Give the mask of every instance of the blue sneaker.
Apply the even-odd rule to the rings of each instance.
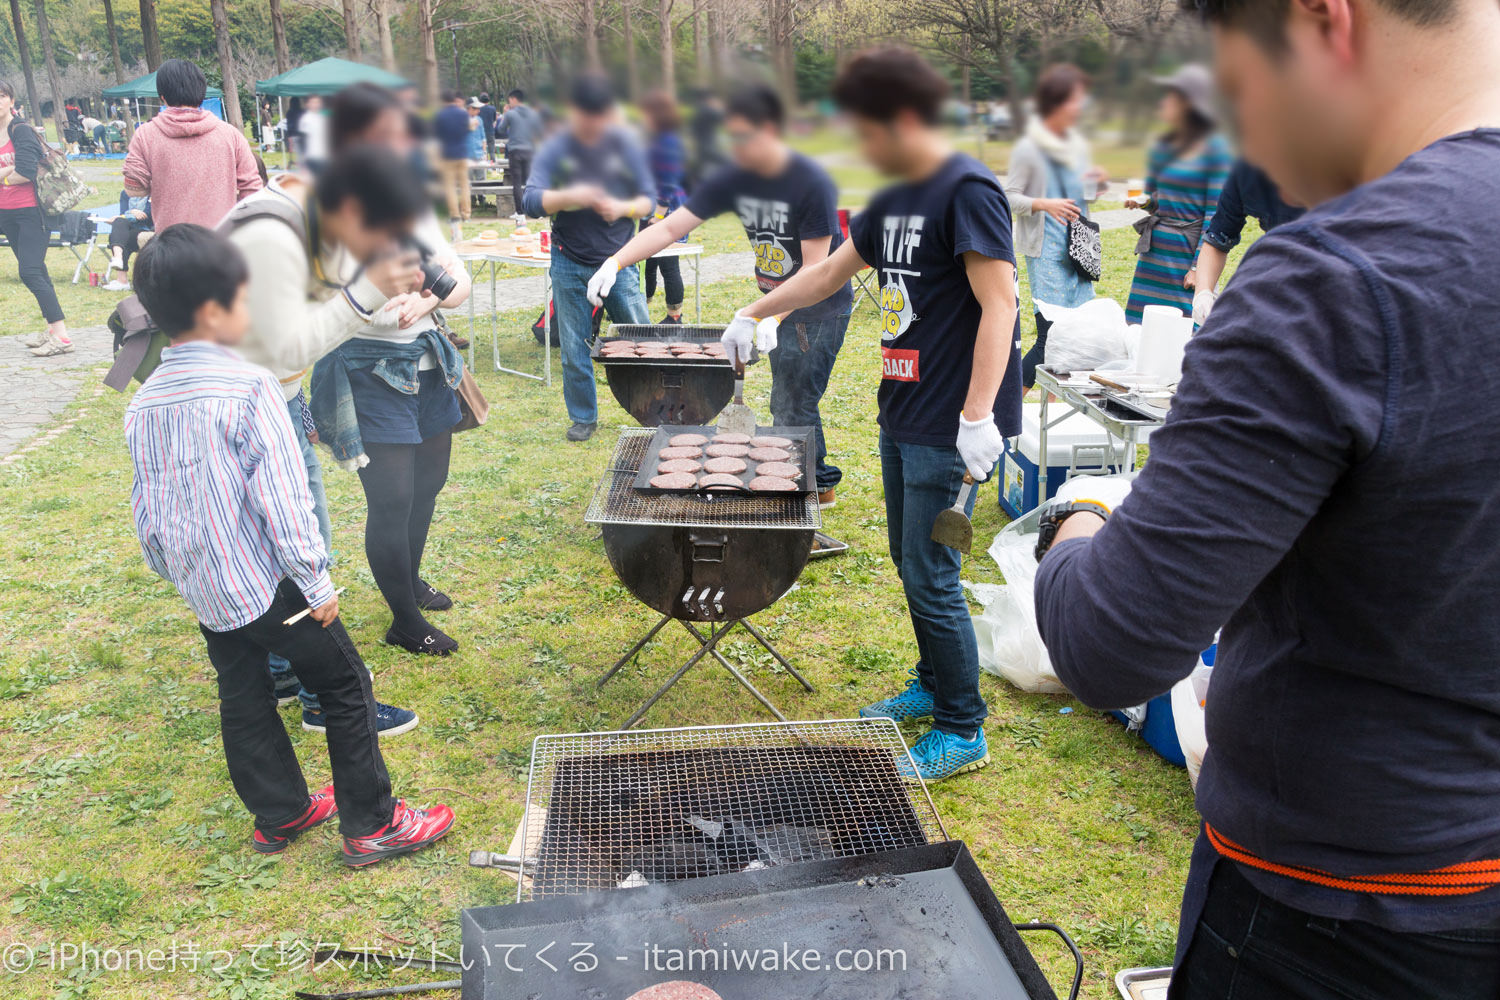
[[[922,686],[916,668],[909,671],[909,682],[903,692],[895,696],[861,708],[858,713],[862,718],[888,718],[900,722],[932,718],[934,702],[933,695]]]
[[[382,737],[399,735],[413,729],[418,725],[419,719],[415,712],[377,702],[376,707],[376,720],[378,735]],[[321,733],[326,732],[323,712],[304,708],[303,713],[302,728],[307,731]]]
[[[902,762],[899,769],[904,778],[918,777],[929,782],[942,780],[986,766],[990,760],[985,736],[981,728],[972,740],[934,729],[922,736],[909,750],[916,767],[914,774],[909,763]]]

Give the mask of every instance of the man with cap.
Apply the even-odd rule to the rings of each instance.
[[[1192,306],[1191,273],[1206,226],[1210,223],[1234,158],[1228,144],[1218,131],[1211,74],[1206,67],[1190,63],[1169,77],[1156,79],[1165,89],[1158,113],[1168,130],[1151,149],[1144,197],[1127,200],[1127,207],[1144,208],[1149,214],[1135,222],[1138,260],[1127,308],[1128,321],[1140,324],[1145,306],[1160,305],[1190,313]]]
[[[567,126],[542,145],[535,158],[523,195],[523,210],[530,217],[552,216],[552,257],[550,269],[564,372],[564,398],[572,424],[566,434],[568,441],[587,441],[597,425],[597,396],[589,345],[593,333],[592,308],[587,297],[587,283],[603,262],[622,248],[635,232],[635,222],[655,209],[655,187],[643,149],[632,134],[618,123],[613,88],[603,75],[585,74],[578,77],[571,90]],[[631,266],[602,301],[614,323],[647,323],[648,314],[637,267]]]
[[[1203,825],[1186,876],[1172,1000],[1493,1000],[1500,995],[1500,582],[1500,494],[1485,456],[1500,454],[1499,282],[1494,279],[1494,234],[1500,230],[1500,5],[1493,0],[1185,0],[1211,22],[1222,89],[1234,107],[1245,152],[1305,214],[1257,241],[1188,351],[1167,424],[1152,436],[1150,460],[1130,487],[1110,478],[1075,477],[1044,516],[1046,550],[1034,585],[1038,624],[1059,677],[1079,700],[1101,709],[1141,705],[1182,681],[1221,629],[1206,705],[1208,749],[1195,794]]]

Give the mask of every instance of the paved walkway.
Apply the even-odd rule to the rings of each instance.
[[[81,390],[93,385],[101,387],[99,368],[111,361],[113,338],[106,326],[75,328],[70,334],[76,346],[72,353],[50,358],[34,358],[23,345],[27,334],[0,337],[0,380],[14,389],[0,397],[0,464],[9,464],[20,455],[20,449],[69,405]]]

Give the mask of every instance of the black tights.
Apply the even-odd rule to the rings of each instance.
[[[359,471],[367,502],[365,548],[371,571],[392,612],[397,630],[420,638],[432,628],[417,606],[416,590],[420,575],[420,566],[437,498],[448,476],[452,436],[448,431],[415,445],[365,442],[364,449],[371,462]]]

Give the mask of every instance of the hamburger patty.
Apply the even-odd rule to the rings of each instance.
[[[689,981],[668,981],[645,988],[631,995],[625,1000],[722,1000],[720,994],[705,986]]]
[[[797,487],[796,483],[788,479],[778,477],[761,475],[751,480],[748,486],[753,491],[795,491]]]
[[[749,445],[751,438],[747,435],[730,432],[716,433],[712,439],[715,444]]]
[[[786,449],[769,447],[757,447],[749,450],[747,455],[752,461],[763,462],[784,462],[790,459],[790,454]]]
[[[670,438],[668,444],[673,447],[702,447],[708,443],[708,438],[704,435],[692,433],[676,434]]]
[[[747,468],[747,464],[743,459],[735,457],[716,457],[707,459],[704,463],[704,470],[709,473],[736,474],[743,473]]]
[[[740,488],[743,484],[738,476],[721,473],[710,473],[698,477],[698,487],[703,488]]]
[[[788,448],[793,442],[789,439],[777,436],[755,436],[751,442],[752,446],[758,448]]]
[[[756,468],[757,476],[775,477],[790,480],[795,480],[801,475],[801,470],[796,466],[786,462],[775,461],[760,463]]]
[[[696,474],[702,467],[702,463],[694,459],[671,459],[660,462],[656,470],[658,474],[675,473],[689,473]]]
[[[712,443],[705,448],[705,453],[711,457],[724,457],[743,458],[750,454],[751,450],[748,446],[739,444]]]
[[[671,472],[653,477],[650,481],[650,486],[661,489],[680,490],[692,489],[697,484],[697,478],[694,474],[685,472]]]
[[[661,450],[658,457],[662,460],[675,459],[699,459],[703,453],[701,448],[689,446],[670,446]]]

